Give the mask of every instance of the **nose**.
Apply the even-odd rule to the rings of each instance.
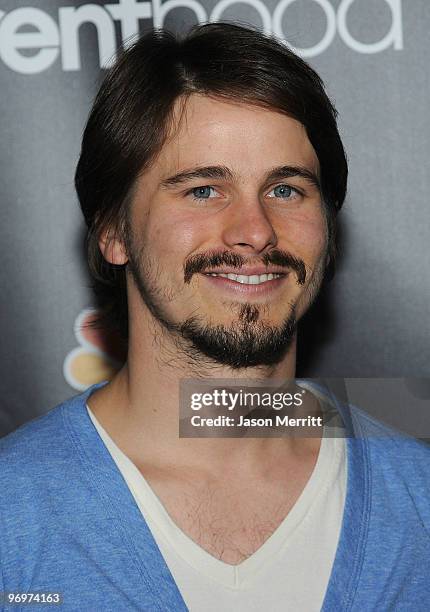
[[[223,240],[226,245],[237,252],[250,253],[260,253],[272,247],[276,246],[278,241],[276,233],[266,211],[257,197],[238,198],[224,211],[225,217],[222,235]]]

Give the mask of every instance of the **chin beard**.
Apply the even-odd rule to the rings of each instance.
[[[209,325],[202,322],[199,317],[193,317],[185,321],[179,328],[179,332],[183,338],[190,342],[200,353],[220,364],[236,369],[260,366],[269,366],[279,363],[284,357],[293,340],[296,329],[296,321],[295,310],[293,307],[289,316],[280,327],[271,326],[261,321],[257,323],[246,321],[235,322],[228,326],[224,325]],[[244,305],[253,309],[256,306]]]

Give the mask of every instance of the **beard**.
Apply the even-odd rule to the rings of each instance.
[[[295,304],[289,303],[289,312],[280,324],[272,325],[260,319],[260,311],[267,307],[249,303],[233,304],[237,319],[230,324],[212,324],[199,315],[193,315],[181,322],[175,322],[166,311],[166,305],[174,301],[177,296],[170,289],[161,286],[159,280],[162,276],[156,262],[147,255],[144,247],[137,249],[128,241],[127,247],[128,261],[127,267],[143,301],[156,321],[172,334],[176,346],[190,359],[198,364],[203,355],[216,364],[228,366],[234,369],[262,366],[269,366],[279,363],[285,356],[294,338],[297,329],[296,310]],[[243,257],[234,253],[225,252],[191,257],[184,267],[184,285],[190,282],[191,276],[214,265],[227,264],[239,267],[246,261]],[[296,271],[298,284],[305,284],[306,270],[303,262],[284,252],[276,251],[271,254],[263,256],[262,260],[266,265],[270,263],[283,265],[287,264]],[[320,280],[313,278],[310,285],[310,293],[315,294]]]
[[[180,327],[180,334],[190,342],[195,349],[218,363],[236,369],[260,366],[268,366],[276,364],[282,360],[291,344],[296,330],[296,320],[294,306],[289,315],[279,327],[260,322],[249,322],[240,320],[229,325],[212,325],[205,324],[196,317],[188,318]],[[244,304],[243,308],[248,311],[259,308],[254,305]]]

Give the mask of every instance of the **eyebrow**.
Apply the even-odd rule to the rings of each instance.
[[[304,179],[320,191],[321,189],[320,181],[317,174],[313,171],[308,168],[301,166],[294,166],[286,165],[276,168],[272,169],[269,173],[266,178],[267,182],[272,182],[284,179],[285,178],[290,178],[299,177]]]
[[[163,180],[159,185],[163,188],[167,188],[174,187],[189,181],[196,179],[200,179],[235,180],[235,175],[227,166],[205,166],[182,171]],[[286,178],[301,177],[310,183],[319,190],[321,189],[319,179],[316,173],[306,167],[298,166],[285,165],[274,168],[270,170],[266,177],[266,182],[272,182]]]
[[[161,187],[167,188],[176,186],[191,180],[200,178],[207,179],[211,179],[234,180],[234,176],[230,169],[224,166],[208,166],[204,167],[199,167],[192,169],[183,171],[176,174],[163,180],[160,184]]]

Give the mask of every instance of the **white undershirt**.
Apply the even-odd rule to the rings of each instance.
[[[87,406],[88,413],[98,432],[121,472],[135,499],[173,576],[187,606],[191,612],[313,612],[321,609],[336,551],[343,514],[346,489],[346,460],[345,441],[343,437],[328,438],[323,436],[317,461],[310,478],[295,504],[281,524],[256,552],[238,565],[230,565],[215,558],[198,545],[175,524],[139,470],[116,445]]]

